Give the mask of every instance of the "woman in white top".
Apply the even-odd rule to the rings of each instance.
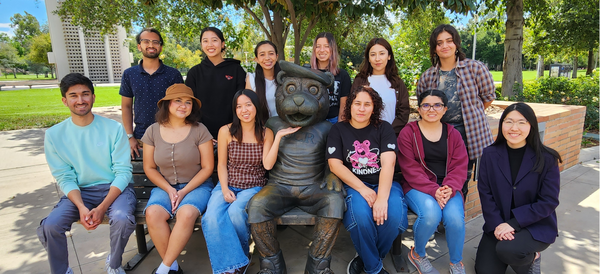
[[[264,113],[268,113],[263,124],[264,124],[269,117],[278,116],[277,113],[275,103],[275,92],[277,87],[275,78],[278,72],[281,70],[279,66],[277,48],[272,42],[266,40],[258,43],[254,50],[256,66],[255,73],[248,73],[246,80],[246,89],[251,89],[257,93],[259,100],[259,104],[258,108],[262,109]]]
[[[363,86],[370,86],[380,95],[384,103],[384,109],[382,112],[382,120],[389,122],[392,126],[397,137],[402,128],[407,124],[409,116],[410,110],[408,98],[408,90],[399,75],[391,46],[384,38],[373,38],[367,45],[365,50],[363,63],[360,66],[358,75],[355,77],[351,91],[359,90]]]

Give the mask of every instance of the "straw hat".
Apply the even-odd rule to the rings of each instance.
[[[195,98],[192,89],[184,84],[173,84],[173,85],[168,88],[167,88],[165,97],[164,97],[158,101],[157,105],[161,106],[160,105],[160,103],[165,100],[170,100],[181,97],[189,97],[196,101],[198,104],[200,108],[201,106],[201,102],[199,99]]]

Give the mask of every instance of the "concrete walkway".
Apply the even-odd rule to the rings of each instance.
[[[0,273],[14,274],[19,273],[50,273],[46,253],[37,238],[36,233],[40,220],[48,214],[59,199],[59,193],[45,161],[43,147],[44,129],[0,131],[0,248]],[[561,185],[560,204],[557,210],[559,222],[560,236],[555,243],[543,253],[542,272],[546,274],[573,273],[599,273],[599,217],[600,207],[598,147],[583,150],[580,158],[583,162],[561,173]],[[109,250],[108,235],[108,225],[101,225],[97,230],[89,232],[76,223],[68,237],[70,263],[75,273],[96,274],[103,273],[104,262]],[[311,238],[312,227],[299,226],[280,230],[278,235],[290,274],[302,274],[306,260],[307,250]],[[198,229],[194,234],[179,258],[180,265],[187,274],[200,273],[212,273],[202,232]],[[474,273],[473,267],[477,246],[482,233],[483,217],[478,217],[467,222],[463,261],[469,273]],[[355,252],[348,233],[342,228],[333,252],[332,269],[339,274],[345,273],[347,264],[353,257]],[[442,273],[447,273],[449,257],[444,234],[437,234],[434,240],[429,242],[427,252],[434,266]],[[155,248],[138,267],[129,273],[149,274],[161,261]],[[106,108],[94,108],[95,112],[120,121],[120,110],[116,107]],[[123,258],[125,263],[137,253],[136,238],[132,235]],[[404,234],[405,251],[413,245],[411,231]],[[254,255],[248,273],[256,273],[258,269],[258,256]],[[395,273],[389,255],[383,264],[390,273]]]

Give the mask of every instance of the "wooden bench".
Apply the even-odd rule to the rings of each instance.
[[[146,241],[146,230],[144,227],[146,220],[143,211],[146,206],[152,190],[155,186],[146,176],[143,170],[142,156],[144,151],[140,150],[140,156],[132,160],[133,174],[133,184],[137,199],[135,215],[136,223],[135,235],[138,248],[138,253],[129,261],[124,265],[124,270],[129,271],[133,270],[149,253],[154,247],[152,240]],[[317,216],[305,212],[298,208],[294,208],[276,220],[278,225],[315,225]],[[396,272],[403,273],[408,273],[408,267],[405,257],[402,253],[402,235],[399,235],[394,242],[390,253]],[[413,212],[409,210],[408,215],[409,226],[412,226],[417,217]],[[201,226],[201,215],[195,222],[195,226]],[[218,181],[216,173],[212,175],[214,183]],[[108,224],[108,218],[106,215],[102,224]],[[176,219],[171,219],[168,223],[174,223]]]
[[[137,225],[135,230],[138,252],[124,267],[125,271],[130,271],[140,262],[141,262],[154,246],[151,240],[147,241],[145,236],[146,232],[144,227],[146,220],[143,211],[149,199],[151,191],[155,186],[146,176],[143,170],[142,155],[143,151],[140,149],[140,156],[133,160],[132,159],[134,188],[136,195],[137,202],[135,216]],[[278,225],[314,225],[316,222],[316,216],[307,213],[298,208],[294,208],[276,220]],[[201,217],[198,217],[195,224],[197,226],[201,226]],[[215,172],[213,175],[213,181],[216,183],[218,179]],[[174,223],[175,219],[171,219],[168,223]],[[106,215],[103,222],[108,223]]]

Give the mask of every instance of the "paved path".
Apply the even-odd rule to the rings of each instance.
[[[43,149],[44,128],[0,132],[0,247],[0,273],[14,274],[19,273],[49,273],[46,253],[37,239],[36,230],[40,220],[48,214],[60,197],[45,161]],[[559,221],[560,237],[543,255],[542,272],[546,274],[575,273],[599,273],[599,217],[600,207],[598,147],[583,150],[581,159],[586,161],[561,173],[561,203],[557,210]],[[96,231],[88,232],[79,225],[74,225],[68,239],[71,266],[76,273],[103,274],[104,260],[108,253],[108,225],[101,225]],[[302,274],[313,227],[289,227],[278,234],[290,274]],[[187,274],[200,273],[212,273],[202,233],[197,229],[179,258],[180,263]],[[339,274],[345,273],[347,264],[353,257],[355,252],[348,233],[342,228],[333,252],[332,269]],[[476,248],[481,236],[482,218],[478,217],[467,223],[465,244],[463,254],[468,273],[474,273],[473,268]],[[427,251],[434,266],[446,274],[449,258],[444,235],[437,234],[434,241],[429,242]],[[132,273],[148,274],[161,262],[158,253],[154,250]],[[95,108],[94,112],[119,120],[120,112],[118,107],[106,108]],[[137,249],[133,234],[124,254],[124,262],[133,257]],[[258,256],[254,255],[248,273],[256,273],[258,269]],[[390,273],[395,274],[389,255],[383,263]],[[411,232],[406,232],[404,244],[409,247],[413,244]]]

